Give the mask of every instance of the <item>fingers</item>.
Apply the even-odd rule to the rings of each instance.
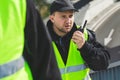
[[[75,31],[73,34],[72,38],[73,42],[75,42],[77,45],[79,49],[83,46],[85,42],[84,35],[83,33],[79,31]]]
[[[83,33],[79,31],[77,31],[73,33],[72,39],[76,41],[80,41],[84,39]]]
[[[81,37],[79,36],[83,35],[83,33],[79,31],[75,31],[73,35],[75,37]]]

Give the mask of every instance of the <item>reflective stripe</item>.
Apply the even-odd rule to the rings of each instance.
[[[24,66],[24,61],[23,57],[20,57],[20,58],[5,64],[1,65],[0,66],[0,78],[1,78],[11,75],[16,72]]]
[[[83,65],[71,66],[66,68],[62,68],[60,69],[60,73],[63,74],[71,72],[74,72],[86,69],[87,68],[85,64],[81,64]]]

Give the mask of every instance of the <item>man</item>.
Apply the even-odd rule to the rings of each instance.
[[[0,44],[0,80],[61,80],[54,55],[51,46],[51,41],[47,31],[37,10],[36,10],[34,5],[32,1],[30,0],[7,0],[4,1],[0,1]],[[23,57],[24,54],[24,59]]]
[[[91,80],[89,76],[89,73],[90,69],[97,71],[107,69],[109,62],[110,56],[107,50],[101,44],[96,41],[95,34],[93,31],[86,29],[82,30],[80,27],[75,24],[74,19],[74,13],[77,11],[69,0],[56,0],[51,4],[50,11],[50,17],[48,22],[47,23],[48,29],[52,38],[53,45],[59,68],[62,78],[62,80]]]

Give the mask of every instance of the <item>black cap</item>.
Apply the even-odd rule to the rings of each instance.
[[[50,10],[50,14],[55,13],[53,12],[57,11],[61,12],[69,10],[78,11],[76,8],[75,10],[75,8],[71,2],[70,0],[55,0],[51,5]]]

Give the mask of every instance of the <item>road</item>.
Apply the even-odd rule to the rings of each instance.
[[[99,26],[95,32],[96,32],[96,36],[99,42],[107,47],[108,47],[108,49],[111,55],[111,62],[114,62],[120,60],[120,9],[119,9],[115,12],[113,13],[115,14],[113,14],[109,17]],[[107,39],[105,43],[105,41],[106,37]]]
[[[102,23],[96,31],[97,38],[99,42],[105,45],[105,44],[104,41],[105,43],[105,38],[109,36],[111,32],[112,34],[110,37],[113,39],[108,43],[109,44],[105,46],[107,46],[111,48],[116,46],[120,46],[120,9],[118,10],[105,21]]]

